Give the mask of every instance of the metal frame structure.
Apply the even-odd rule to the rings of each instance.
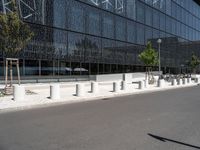
[[[19,10],[20,16],[24,19],[26,19],[33,16],[35,13],[37,8],[36,7],[36,0],[32,0],[31,3],[32,1],[32,5],[29,4],[23,0],[16,0]],[[0,0],[2,1],[3,11],[6,15],[7,12],[12,12],[11,8],[10,7],[11,2],[12,4],[12,0]],[[23,13],[22,8],[22,4],[28,11],[29,9],[30,13],[26,14]]]
[[[99,6],[101,4],[105,5],[105,8],[108,9],[110,8],[108,7],[114,7],[114,3],[113,5],[110,0],[101,0],[103,1],[97,0],[90,0],[94,5]],[[124,0],[115,0],[115,9],[120,12],[123,12],[124,10]]]

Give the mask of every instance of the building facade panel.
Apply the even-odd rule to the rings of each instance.
[[[17,4],[21,18],[29,24],[34,33],[34,37],[27,47],[25,47],[19,56],[21,64],[20,69],[23,76],[33,76],[48,75],[52,76],[63,75],[80,75],[127,72],[144,71],[144,66],[138,59],[138,55],[144,48],[148,41],[152,42],[154,48],[158,49],[157,39],[162,38],[161,49],[161,63],[163,71],[176,73],[180,71],[180,67],[187,68],[186,63],[190,58],[193,51],[200,56],[200,6],[195,1],[181,0],[34,0],[30,1],[26,0],[19,0]],[[5,13],[9,13],[9,6],[2,0],[0,0],[0,10]],[[4,71],[2,70],[4,56],[1,51],[0,56],[1,61],[0,66],[0,75],[2,76]],[[84,68],[86,71],[70,71],[76,68]]]

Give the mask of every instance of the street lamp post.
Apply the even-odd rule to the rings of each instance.
[[[161,63],[160,50],[160,45],[162,41],[163,40],[159,39],[157,40],[158,46],[159,60],[158,59],[159,63],[158,61],[159,66],[159,75],[161,75]]]

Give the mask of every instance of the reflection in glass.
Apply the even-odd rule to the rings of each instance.
[[[136,16],[136,4],[135,0],[126,0],[127,5],[126,6],[127,13],[127,17],[135,20]]]
[[[108,14],[104,14],[103,17],[103,36],[106,37],[113,38],[114,36],[114,20],[113,16]]]

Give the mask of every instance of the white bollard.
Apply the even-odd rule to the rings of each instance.
[[[80,83],[76,84],[76,96],[81,97],[81,96],[85,96],[85,85],[83,83]]]
[[[200,78],[195,78],[195,83],[199,84],[200,80]]]
[[[162,87],[161,88],[165,86],[165,80],[163,79],[159,79],[158,82],[158,87]]]
[[[91,93],[97,94],[99,91],[99,89],[98,82],[91,82]]]
[[[149,86],[148,80],[144,80],[144,87],[146,88],[150,87]]]
[[[120,82],[116,81],[117,82],[113,82],[113,92],[119,92],[120,90]]]
[[[191,78],[187,78],[187,83],[190,84],[191,84]]]
[[[183,78],[183,84],[186,85],[187,83],[187,78]]]
[[[176,86],[177,84],[177,83],[176,79],[172,79],[172,86]]]
[[[141,89],[144,89],[144,82],[143,81],[139,81],[139,87],[137,88]]]
[[[183,83],[183,80],[179,78],[178,81],[178,85],[180,85],[180,87]]]
[[[25,90],[24,86],[18,85],[14,85],[14,94],[13,92],[14,101],[23,101],[25,96]]]
[[[122,90],[126,91],[127,89],[127,82],[126,81],[122,81]]]
[[[54,85],[50,85],[50,99],[56,100],[60,99],[60,85],[58,84],[52,84]]]

